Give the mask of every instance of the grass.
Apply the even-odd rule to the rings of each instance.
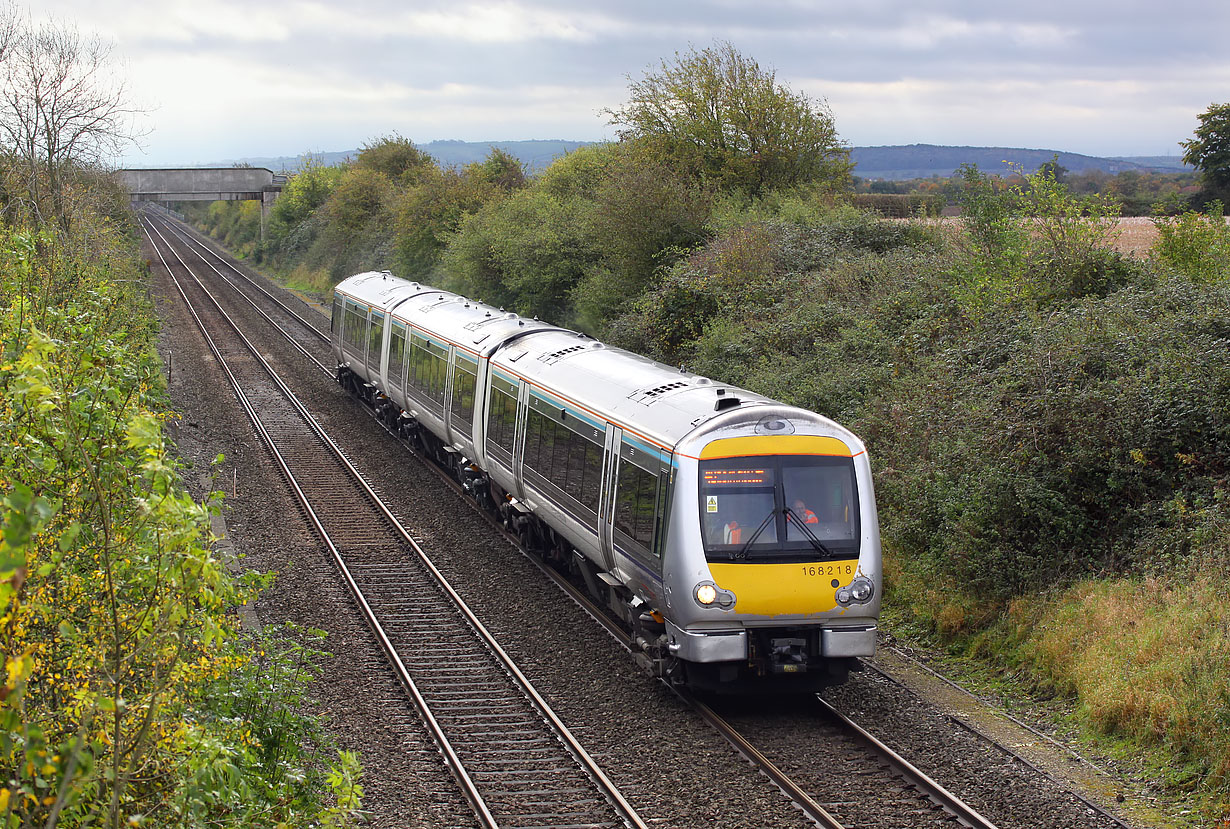
[[[1180,787],[1225,788],[1230,779],[1230,600],[1224,593],[1225,579],[1203,574],[1191,579],[1156,578],[1082,582],[1051,600],[1021,599],[1014,602],[1007,616],[1012,635],[1020,642],[1020,653],[1043,675],[1079,700],[1078,715],[1095,733],[1125,737],[1140,744],[1159,747],[1172,754],[1182,772],[1169,782]]]
[[[938,637],[947,647],[936,659],[944,672],[975,692],[1002,698],[1010,709],[1029,710],[1028,716],[1050,722],[1094,757],[1108,758],[1135,777],[1154,781],[1151,795],[1175,810],[1176,825],[1230,825],[1230,631],[1230,597],[1224,587],[1229,574],[1224,567],[1198,575],[1086,580],[1056,593],[1014,599],[998,622],[988,620],[988,608],[964,601],[944,589],[920,588],[915,577],[886,562],[892,595],[885,609],[885,627],[904,641],[926,642]]]
[[[317,297],[323,297],[327,302],[333,291],[333,284],[326,269],[313,269],[301,263],[280,279],[287,288]]]

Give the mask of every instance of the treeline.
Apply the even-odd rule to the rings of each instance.
[[[1195,172],[1164,173],[1128,170],[1113,174],[1097,169],[1074,173],[1051,161],[1039,170],[1051,175],[1073,194],[1104,196],[1117,204],[1122,216],[1174,216],[1193,209],[1201,209],[1216,196],[1201,185],[1201,175]],[[903,180],[855,179],[853,189],[857,201],[886,215],[917,216],[922,211],[924,215],[938,215],[946,210],[956,213],[960,203],[961,176],[959,172],[953,176]],[[1002,169],[984,171],[997,174],[1002,187],[1019,186],[1025,181],[1025,173],[1006,164]]]
[[[263,245],[230,205],[212,205],[201,220],[227,241],[275,268],[322,287],[358,270],[383,269],[590,332],[608,341],[833,417],[862,435],[872,454],[888,570],[891,625],[928,631],[950,644],[1024,670],[1040,688],[1076,695],[1083,722],[1183,770],[1171,782],[1202,792],[1207,814],[1222,815],[1230,788],[1230,705],[1221,683],[1230,670],[1230,602],[1222,588],[1230,565],[1230,235],[1219,208],[1157,221],[1162,240],[1148,259],[1126,258],[1112,248],[1119,199],[1076,192],[1054,168],[1008,180],[968,167],[950,185],[966,220],[957,228],[882,219],[849,204],[849,169],[826,109],[785,89],[732,49],[692,52],[634,82],[627,107],[611,115],[624,128],[620,141],[571,153],[530,179],[503,153],[459,170],[441,170],[401,137],[381,138],[343,168],[312,168],[294,179],[274,208]],[[734,101],[741,91],[721,86],[734,77],[760,84],[761,123],[792,124],[809,112],[811,131],[782,128],[776,136],[713,130],[695,89],[724,91],[705,100]],[[782,136],[805,133],[808,146],[790,149]],[[680,122],[655,125],[650,113],[675,113]]]
[[[320,641],[310,630],[281,635],[241,633],[235,607],[253,598],[266,576],[234,577],[213,553],[208,518],[219,509],[220,495],[199,504],[187,495],[162,425],[172,416],[154,343],[157,323],[149,298],[149,268],[139,256],[139,231],[125,192],[91,162],[100,150],[125,140],[120,121],[126,105],[109,80],[106,45],[58,22],[34,23],[12,7],[0,14],[0,352],[0,734],[0,827],[64,827],[354,825],[360,792],[358,758],[335,753],[317,720],[302,711]]]

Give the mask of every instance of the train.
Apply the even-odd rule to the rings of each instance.
[[[396,433],[451,472],[482,507],[494,512],[525,548],[563,570],[620,620],[635,643],[634,657],[649,673],[698,692],[809,691],[844,682],[862,657],[874,656],[883,586],[880,537],[870,464],[865,446],[852,432],[830,419],[603,343],[589,336],[378,270],[350,276],[334,288],[330,329],[339,383]]]

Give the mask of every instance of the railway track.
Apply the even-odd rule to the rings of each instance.
[[[815,824],[823,827],[900,825],[990,827],[995,825],[975,810],[819,698],[807,701],[805,718],[816,729],[805,737],[824,746],[821,772],[788,773],[778,766],[764,744],[773,740],[744,734],[760,728],[740,721],[739,711],[729,718],[703,702],[685,696],[685,701],[737,750],[775,784]],[[256,306],[263,305],[265,296],[283,310],[259,312],[316,365],[331,376],[329,338],[323,326],[293,311],[264,288],[227,264],[225,259],[185,233],[174,231],[183,242],[202,252],[212,270]],[[633,648],[621,629],[586,594],[532,554],[526,556],[562,588],[593,618],[601,623],[627,649]],[[398,567],[372,562],[361,573],[388,588],[398,584],[406,575]],[[855,779],[867,794],[867,800],[851,800],[848,795],[834,792],[823,781],[843,777]],[[462,488],[441,472],[443,479],[461,495]],[[468,689],[457,698],[474,700]],[[371,549],[387,552],[379,542]],[[285,328],[301,328],[303,332],[287,332]],[[495,768],[491,777],[499,777],[502,772]]]
[[[148,222],[147,233],[260,437],[264,440],[312,525],[316,528],[403,687],[437,743],[455,779],[484,827],[647,826],[479,621],[346,457],[247,339],[160,230]]]

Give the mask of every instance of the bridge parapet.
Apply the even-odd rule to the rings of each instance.
[[[174,201],[260,200],[265,205],[272,203],[286,182],[287,176],[274,173],[266,168],[238,167],[234,168],[177,168],[120,170],[118,176],[135,201],[169,202]]]

